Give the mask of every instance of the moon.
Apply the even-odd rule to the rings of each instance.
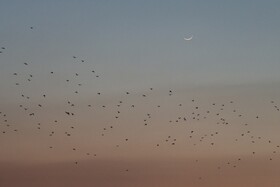
[[[191,38],[186,38],[184,37],[185,42],[186,41],[188,41],[192,40],[193,36],[189,37]]]

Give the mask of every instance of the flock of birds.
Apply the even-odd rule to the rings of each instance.
[[[158,89],[152,87],[142,92],[136,92],[124,90],[121,99],[108,104],[106,102],[102,104],[92,102],[86,104],[86,109],[82,108],[83,112],[93,113],[98,111],[111,120],[109,125],[98,125],[98,133],[101,138],[110,138],[110,134],[116,129],[121,127],[120,119],[124,119],[127,111],[130,111],[130,118],[138,118],[137,116],[143,114],[142,119],[136,123],[150,131],[150,127],[154,125],[153,118],[161,118],[160,110],[163,108],[178,111],[178,116],[169,118],[168,116],[163,117],[165,121],[161,121],[162,126],[170,126],[173,128],[184,126],[185,130],[185,137],[191,145],[198,147],[204,143],[204,146],[215,148],[217,142],[215,138],[220,136],[222,132],[220,129],[209,128],[208,133],[202,133],[197,129],[192,126],[192,124],[205,123],[209,120],[219,126],[228,127],[236,125],[228,118],[228,114],[234,116],[235,120],[240,122],[239,126],[245,127],[243,131],[237,136],[233,137],[233,141],[248,141],[252,144],[262,143],[273,146],[268,160],[273,160],[273,156],[279,151],[280,145],[266,137],[254,134],[251,126],[247,122],[243,123],[242,118],[247,115],[239,111],[238,105],[236,100],[229,100],[223,103],[217,102],[211,102],[205,107],[201,107],[197,99],[176,103],[172,106],[167,106],[164,104],[150,102],[145,102],[145,99],[152,98],[153,93]],[[76,120],[76,125],[63,125],[63,134],[56,131],[58,124],[64,123],[63,120],[55,119],[51,119],[53,126],[46,126],[44,120],[40,121],[40,117],[45,111],[40,111],[48,106],[48,102],[52,101],[52,95],[47,92],[35,91],[36,95],[36,99],[29,95],[29,90],[26,90],[28,84],[32,84],[35,77],[39,75],[32,71],[33,62],[23,62],[21,68],[15,71],[10,73],[11,77],[6,77],[12,79],[19,93],[17,93],[19,102],[18,107],[13,110],[25,116],[26,123],[36,124],[32,126],[42,135],[48,134],[50,139],[54,136],[63,136],[71,138],[73,135],[77,136],[78,128],[83,125],[78,120],[83,118],[79,110],[79,99],[83,100],[82,89],[86,83],[79,81],[79,77],[86,74],[92,77],[91,81],[102,81],[102,76],[93,68],[88,68],[86,72],[77,72],[69,76],[63,80],[63,86],[70,88],[71,92],[69,98],[65,97],[63,108],[63,118],[70,118],[70,120]],[[11,124],[8,116],[14,116],[14,114],[9,115],[1,107],[0,116],[0,136],[7,136],[12,133],[22,133],[24,127],[19,124]],[[154,148],[159,149],[163,146],[166,150],[168,146],[176,146],[180,139],[176,134],[169,134],[166,132],[167,135],[162,137],[160,141],[152,143]],[[230,166],[236,168],[242,160],[242,156],[238,156],[233,160],[227,162],[216,166],[216,169],[221,170],[226,166]],[[140,101],[133,103],[128,98],[134,97],[144,102],[145,112],[140,113],[136,109]],[[169,89],[161,94],[166,96],[164,100],[172,101],[172,97],[176,97],[176,90]],[[116,147],[124,146],[125,141],[132,143],[131,139],[121,133],[120,138],[122,141],[112,143]],[[71,57],[73,63],[82,65],[89,62],[75,55]],[[79,153],[90,157],[97,157],[99,154],[90,150],[86,150]],[[270,101],[271,107],[275,109],[275,112],[279,112],[280,106],[274,101]],[[49,71],[48,79],[56,79],[57,71]],[[102,91],[96,91],[95,95],[91,96],[97,100],[104,94]],[[74,152],[80,152],[79,147],[73,146],[70,148]],[[88,116],[89,121],[94,121],[96,117],[92,113],[93,117]],[[0,51],[0,53],[5,53],[7,49],[3,46]],[[53,150],[56,145],[49,145],[48,149]],[[259,152],[256,149],[249,154],[254,155]],[[262,117],[255,115],[253,120],[258,120]],[[74,159],[73,163],[79,166],[79,161]],[[105,108],[110,108],[112,112],[108,112]],[[203,176],[198,176],[198,180],[202,180]],[[193,161],[199,163],[199,158]],[[191,40],[192,38],[185,38],[185,40]],[[36,85],[34,85],[32,90],[36,89]],[[188,111],[184,106],[189,106]],[[123,170],[129,172],[128,168]],[[160,128],[159,123],[156,127]],[[29,27],[33,30],[35,28]]]

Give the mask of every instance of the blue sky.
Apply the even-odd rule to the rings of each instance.
[[[131,80],[135,79],[136,83],[151,81],[161,85],[161,81],[173,84],[207,84],[211,83],[226,84],[237,84],[249,82],[274,82],[280,80],[279,45],[279,38],[280,24],[278,20],[280,16],[278,9],[280,5],[279,1],[159,1],[60,1],[3,1],[0,9],[1,31],[1,45],[7,45],[12,50],[17,50],[18,57],[14,57],[13,62],[7,62],[4,66],[9,66],[16,61],[26,58],[26,60],[36,60],[36,63],[48,64],[61,67],[65,63],[69,63],[65,59],[73,55],[82,56],[93,61],[95,65],[100,66],[116,79],[123,79],[117,76],[119,72],[135,75]],[[194,39],[190,42],[185,42],[182,37],[194,35]],[[29,56],[30,52],[37,49],[41,53],[32,54],[33,59]],[[29,29],[30,25],[35,28],[31,34]],[[4,56],[1,61],[6,61]],[[44,56],[49,56],[47,60]]]

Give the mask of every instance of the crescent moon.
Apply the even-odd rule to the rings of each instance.
[[[184,38],[184,40],[188,41],[192,40],[193,36],[189,37],[191,38]]]

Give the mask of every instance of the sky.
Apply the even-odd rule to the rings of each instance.
[[[11,0],[1,0],[0,12],[0,165],[0,186],[74,186],[80,185],[87,186],[186,186],[201,187],[224,186],[262,186],[275,187],[280,185],[279,177],[280,163],[279,150],[280,140],[278,134],[279,130],[280,86],[280,36],[280,2],[276,0],[263,1],[259,0],[212,1],[192,0],[144,0],[140,1],[132,0],[105,1],[89,0],[78,1],[72,0],[27,1]],[[183,39],[192,36],[193,40],[187,41]]]

